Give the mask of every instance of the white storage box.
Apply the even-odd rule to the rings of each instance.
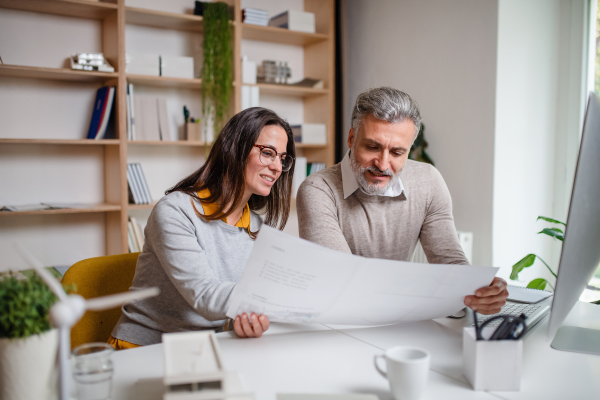
[[[304,123],[301,127],[301,142],[304,144],[314,144],[323,145],[327,144],[327,134],[326,125],[324,124]]]
[[[194,61],[192,57],[170,56],[160,56],[160,64],[161,76],[169,77],[173,77],[193,79],[194,77]]]
[[[277,27],[284,28],[291,30],[311,33],[315,33],[315,14],[313,13],[294,10],[289,10],[271,18],[269,25]]]
[[[463,368],[464,374],[475,390],[517,391],[520,389],[522,366],[522,360],[523,340],[476,340],[475,328],[469,327],[463,329]]]
[[[139,75],[160,76],[160,69],[159,54],[132,54],[126,53],[126,73],[135,75]]]

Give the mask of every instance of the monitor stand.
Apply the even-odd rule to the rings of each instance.
[[[558,331],[554,339],[551,344],[552,348],[563,351],[582,353],[596,355],[600,355],[600,331],[593,329],[569,326],[563,326]]]

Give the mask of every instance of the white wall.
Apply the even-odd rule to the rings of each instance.
[[[582,111],[582,103],[584,44],[585,0],[500,0],[498,18],[498,67],[496,93],[496,122],[494,176],[494,219],[493,264],[502,267],[500,275],[508,279],[513,264],[527,254],[534,253],[540,256],[556,270],[561,243],[536,233],[549,225],[535,219],[541,215],[565,221],[576,159]],[[539,263],[520,275],[524,283],[538,277],[550,278],[551,274]]]
[[[460,230],[474,232],[473,264],[492,264],[492,210],[495,83],[496,67],[497,2],[474,0],[418,0],[386,1],[350,0],[344,3],[344,60],[345,64],[344,131],[349,132],[351,108],[357,95],[368,88],[386,85],[405,91],[418,102],[426,128],[425,135],[429,145],[428,151],[442,174],[452,194],[456,227]]]

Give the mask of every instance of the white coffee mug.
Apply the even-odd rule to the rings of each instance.
[[[397,400],[419,400],[425,387],[428,375],[431,356],[429,352],[421,348],[415,347],[398,346],[388,349],[384,355],[375,355],[374,362],[376,368],[381,375],[388,379],[394,399]],[[378,361],[381,357],[386,359],[386,371],[379,366]]]

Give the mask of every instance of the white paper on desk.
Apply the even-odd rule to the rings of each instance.
[[[422,264],[360,257],[332,250],[284,233],[263,224],[241,278],[236,287],[226,315],[231,318],[241,314],[253,312],[267,315],[271,322],[344,324],[353,325],[377,325],[433,319],[453,314],[464,307],[463,301],[465,296],[474,293],[476,289],[487,286],[493,280],[498,268],[457,265]]]

